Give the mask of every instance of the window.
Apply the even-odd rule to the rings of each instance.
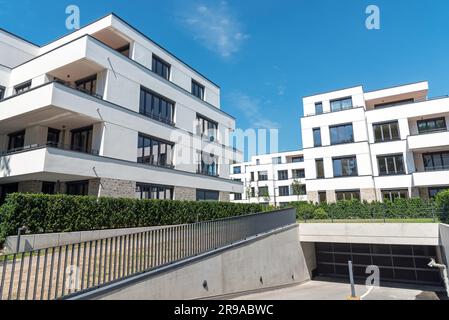
[[[433,199],[434,197],[435,199],[436,195],[442,191],[449,190],[449,186],[444,186],[440,187],[432,187],[428,189],[429,193],[429,197]]]
[[[25,137],[25,130],[22,131],[14,133],[8,135],[9,140],[8,145],[8,151],[15,151],[20,150],[24,147]]]
[[[329,128],[330,132],[330,136],[331,144],[334,145],[354,142],[353,128],[353,124],[344,124],[346,125],[342,125],[334,126]]]
[[[170,64],[169,64],[158,57],[154,55],[153,54],[152,61],[152,71],[162,77],[168,80],[170,79],[170,71],[171,67]]]
[[[18,85],[14,87],[15,94],[19,94],[27,91],[31,89],[31,80],[24,83]]]
[[[445,152],[431,153],[423,154],[423,159],[425,171],[449,170],[449,151]]]
[[[297,196],[300,195],[306,195],[307,191],[306,190],[306,185],[304,184],[298,185],[298,188],[297,188],[292,186],[292,193]]]
[[[439,118],[423,120],[417,122],[419,134],[431,133],[434,132],[445,131],[447,130],[445,118],[441,117],[442,118]]]
[[[333,159],[333,165],[334,177],[356,176],[358,175],[357,165],[357,161],[355,156],[352,157],[336,158]]]
[[[288,170],[281,170],[283,171],[278,171],[278,180],[288,180]]]
[[[379,175],[392,175],[405,174],[403,158],[403,154],[398,154],[400,155],[377,156],[379,171]]]
[[[55,194],[55,190],[56,184],[55,182],[43,182],[42,185],[42,193],[44,194],[51,195]]]
[[[315,114],[318,115],[323,113],[323,106],[322,102],[317,102],[319,103],[315,103]]]
[[[168,200],[172,200],[173,198],[173,187],[169,186],[156,185],[137,183],[136,186],[136,198],[139,199],[151,199]]]
[[[5,87],[1,86],[0,87],[0,100],[2,100],[4,98],[5,94]]]
[[[268,188],[267,186],[262,186],[264,187],[259,187],[258,190],[258,196],[261,197],[269,197],[269,193]]]
[[[298,156],[300,157],[293,157],[292,159],[292,163],[297,163],[304,162],[304,157],[302,156]]]
[[[199,159],[198,160],[198,169],[197,173],[212,176],[218,176],[218,157],[212,154],[203,152],[198,152]]]
[[[236,193],[232,194],[234,195],[234,200],[237,201],[238,200],[242,200],[242,194],[240,193]]]
[[[196,195],[197,201],[219,201],[219,191],[207,190],[199,190],[199,188],[196,192]]]
[[[266,171],[262,171],[258,172],[258,180],[261,181],[267,181],[268,179],[268,172]]]
[[[138,139],[137,162],[140,163],[159,166],[173,167],[173,156],[174,144],[148,136],[139,133]]]
[[[254,172],[251,172],[250,175],[250,181],[255,181]]]
[[[256,165],[260,165],[260,159],[256,159]]]
[[[391,141],[399,140],[400,138],[398,121],[394,121],[394,122],[375,124],[373,126],[375,141],[376,143],[380,142]]]
[[[202,100],[204,100],[204,97],[205,87],[200,84],[194,80],[192,80],[192,94]]]
[[[92,95],[96,94],[97,84],[97,75],[93,75],[84,79],[79,80],[75,82],[76,88],[91,95]]]
[[[289,186],[280,186],[279,189],[279,196],[290,196],[290,191]]]
[[[356,190],[352,190],[354,191],[336,191],[336,198],[338,201],[351,200],[360,200],[360,191]]]
[[[273,158],[272,159],[272,164],[281,164],[282,162],[282,158],[280,157],[275,157]]]
[[[241,167],[239,166],[237,167],[233,167],[233,174],[241,174]]]
[[[17,193],[18,191],[18,183],[14,183],[12,184],[0,185],[0,205],[2,205],[5,201],[7,195],[13,193]]]
[[[321,135],[321,129],[319,128],[314,128],[313,131],[314,147],[318,147],[322,146]]]
[[[316,166],[316,175],[317,179],[323,179],[325,177],[324,170],[324,164],[323,159],[317,159],[315,160]]]
[[[79,181],[77,182],[70,182],[66,183],[66,194],[69,195],[76,195],[87,196],[88,194],[88,190],[89,182],[87,181]]]
[[[410,99],[408,99],[396,101],[384,103],[379,104],[375,104],[374,107],[375,109],[391,107],[392,106],[397,106],[412,103],[414,102],[414,99],[412,98]]]
[[[203,137],[206,137],[209,141],[213,141],[212,142],[217,140],[218,124],[218,123],[209,119],[198,114],[197,115],[197,135],[199,135]]]
[[[174,108],[175,104],[169,100],[149,90],[142,87],[141,89],[140,104],[139,113],[147,116],[160,122],[167,123],[165,124],[173,125],[174,115]]]
[[[305,170],[303,169],[295,169],[292,171],[293,179],[298,179],[305,178]]]
[[[325,203],[327,202],[327,198],[326,191],[319,191],[318,194],[318,199],[319,203]]]
[[[253,197],[254,198],[256,193],[255,192],[255,187],[251,187],[251,197]]]
[[[331,101],[330,103],[332,112],[344,110],[353,108],[352,98],[351,97],[347,97],[347,98],[340,99]]]
[[[408,190],[406,189],[399,189],[395,190],[382,190],[382,197],[384,201],[393,201],[397,199],[404,199],[408,198]]]
[[[55,147],[57,147],[59,143],[60,130],[50,128],[48,129],[47,138],[47,145]]]
[[[89,127],[77,129],[71,131],[72,134],[71,139],[71,150],[86,153],[90,153],[92,150],[92,143],[93,127],[91,126]]]

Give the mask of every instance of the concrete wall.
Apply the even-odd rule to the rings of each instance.
[[[299,245],[298,226],[292,226],[254,239],[207,256],[198,257],[183,265],[169,267],[163,272],[146,274],[134,279],[106,287],[102,290],[96,292],[95,299],[108,300],[152,300],[175,299],[193,299],[210,297],[284,285],[306,281],[311,279],[302,249]],[[84,295],[81,299],[93,299],[93,295]],[[207,287],[203,287],[203,281],[207,281]],[[280,246],[284,250],[279,250]]]
[[[447,267],[449,264],[449,225],[445,224],[441,224],[439,225],[440,241],[440,245],[443,262],[444,263],[445,263]]]

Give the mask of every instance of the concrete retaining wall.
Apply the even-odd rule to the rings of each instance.
[[[449,266],[449,225],[445,224],[440,224],[439,226],[440,240],[440,245],[441,249],[442,259],[446,266]]]
[[[97,240],[134,233],[146,232],[150,230],[163,228],[165,227],[146,227],[144,228],[137,228],[115,229],[106,230],[86,231],[81,232],[59,233],[40,234],[30,235],[25,235],[21,236],[20,251],[29,251],[52,247],[56,246],[67,245],[81,242]],[[5,253],[12,253],[16,252],[17,240],[17,236],[11,236],[6,238],[6,241],[4,245]]]
[[[192,299],[205,298],[296,283],[309,280],[310,276],[304,254],[299,242],[297,226],[290,226],[274,232],[256,237],[252,239],[206,255],[194,258],[187,262],[183,262],[160,271],[137,276],[131,279],[114,284],[78,298],[85,299],[114,300],[152,300],[175,299]]]

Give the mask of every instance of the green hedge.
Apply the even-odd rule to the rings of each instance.
[[[440,217],[440,221],[445,223],[449,223],[449,190],[445,190],[437,194],[435,202],[438,209],[441,213]]]
[[[305,202],[292,202],[290,205],[296,208],[298,220],[346,219],[403,219],[432,218],[434,215],[442,221],[445,221],[445,214],[441,204],[439,207],[434,201],[426,200],[419,198],[412,198],[410,199],[396,199],[395,201],[375,202],[361,202],[357,200],[345,201],[339,201],[330,204],[324,203],[320,204],[316,204]],[[444,200],[449,209],[449,190]]]
[[[220,202],[206,202],[178,201],[102,198],[78,196],[21,194],[17,193],[8,196],[4,205],[0,207],[0,244],[7,236],[16,234],[19,227],[26,225],[31,233],[64,232],[80,231],[164,225],[182,224],[217,219],[265,211],[269,209],[265,206],[257,204],[240,204]]]

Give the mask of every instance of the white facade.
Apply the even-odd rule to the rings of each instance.
[[[365,92],[361,86],[316,95],[303,98],[304,116],[301,120],[308,196],[309,201],[331,201],[356,197],[369,201],[401,196],[428,198],[440,190],[449,186],[449,98],[428,99],[428,82],[417,83],[369,92]]]
[[[41,48],[0,29],[0,176],[0,195],[10,192],[41,192],[45,191],[64,192],[85,188],[80,182],[88,185],[88,195],[136,197],[138,192],[145,197],[167,198],[167,194],[176,199],[195,200],[199,189],[201,198],[207,190],[209,199],[218,195],[220,200],[229,200],[229,193],[243,191],[242,184],[229,179],[229,165],[242,158],[231,146],[228,135],[235,129],[235,119],[220,109],[220,88],[215,84],[116,16],[112,14]],[[205,125],[209,130],[202,130],[201,124]]]
[[[263,203],[278,206],[286,204],[295,201],[306,201],[305,168],[303,153],[302,151],[291,151],[281,153],[271,154],[251,157],[251,161],[238,164],[231,166],[231,178],[244,183],[244,192],[239,194],[231,194],[231,201],[238,203]],[[296,188],[292,185],[299,185]]]

